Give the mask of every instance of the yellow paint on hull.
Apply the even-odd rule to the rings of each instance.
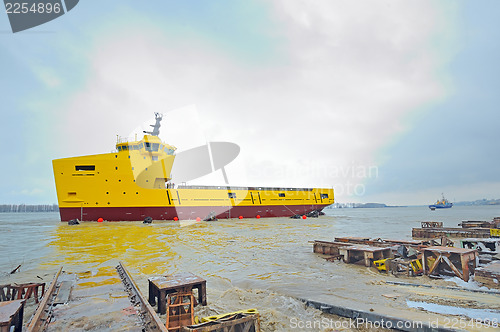
[[[230,217],[238,217],[235,213],[255,217],[259,207],[265,207],[270,216],[295,214],[299,211],[319,210],[334,202],[333,189],[283,188],[223,187],[196,187],[190,186],[173,189],[166,188],[175,156],[165,151],[176,149],[163,143],[155,136],[145,135],[143,141],[128,143],[129,148],[121,148],[119,152],[53,160],[53,169],[62,221],[72,217],[87,220],[94,220],[95,216],[108,210],[108,220],[141,220],[142,216],[157,213],[154,217],[161,219],[173,219],[174,212],[162,209],[175,208],[180,219],[187,219],[193,216],[189,209],[201,214],[212,211],[217,214],[238,207]],[[159,144],[159,151],[147,151],[143,149],[132,149],[132,147],[146,142]],[[133,211],[132,208],[158,208],[156,212],[150,209],[143,211]],[[202,219],[206,215],[196,215]],[[121,142],[117,147],[125,145]],[[300,209],[293,208],[301,205]],[[277,207],[283,207],[280,211]],[[184,214],[183,218],[179,214]]]

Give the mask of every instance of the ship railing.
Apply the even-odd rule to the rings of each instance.
[[[252,190],[275,191],[311,191],[314,189],[310,188],[293,188],[271,187],[249,187],[227,186],[211,186],[189,185],[178,185],[177,188],[180,189],[208,189],[231,190]]]
[[[133,138],[125,137],[117,137],[117,144],[123,143],[127,143],[135,140]]]

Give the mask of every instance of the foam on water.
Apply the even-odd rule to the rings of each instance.
[[[123,261],[143,292],[147,294],[147,277],[184,272],[191,272],[206,279],[209,308],[202,308],[209,315],[256,307],[262,314],[262,323],[267,331],[285,331],[289,329],[290,319],[315,320],[324,315],[317,310],[305,308],[297,298],[302,298],[391,314],[405,306],[404,297],[391,301],[380,295],[394,292],[394,287],[377,282],[389,277],[362,266],[325,261],[324,257],[313,253],[309,240],[330,241],[339,236],[381,237],[399,239],[411,239],[411,227],[418,227],[423,220],[443,221],[446,226],[454,226],[462,220],[489,220],[500,215],[500,207],[455,207],[446,213],[422,208],[351,209],[326,210],[327,215],[319,218],[298,219],[276,218],[221,220],[214,222],[182,223],[170,221],[146,225],[139,222],[88,223],[72,226],[60,222],[57,213],[42,213],[0,214],[0,227],[2,239],[0,243],[0,283],[43,281],[49,282],[61,264],[66,271],[96,277],[106,271],[113,273],[118,261]],[[19,264],[23,264],[20,273],[7,274]],[[108,282],[119,282],[110,277]]]

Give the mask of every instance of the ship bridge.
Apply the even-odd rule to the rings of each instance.
[[[174,155],[176,147],[164,143],[156,136],[148,135],[144,135],[143,139],[139,141],[135,140],[131,141],[127,138],[122,138],[118,137],[117,140],[116,148],[118,152],[125,151],[138,151],[142,152],[163,154],[164,153],[168,155]]]
[[[117,141],[116,148],[118,152],[127,151],[139,151],[145,153],[150,153],[153,157],[153,161],[157,161],[159,156],[160,156],[164,153],[167,155],[174,155],[176,148],[173,146],[163,143],[158,136],[160,132],[159,129],[161,126],[161,122],[163,115],[159,113],[155,113],[155,124],[149,126],[153,127],[153,131],[143,131],[145,134],[142,140],[138,141],[136,136],[135,141],[129,141],[128,138],[121,138],[117,136]]]
[[[144,188],[151,188],[164,189],[167,183],[170,179],[170,173],[174,158],[176,147],[163,143],[157,136],[146,134],[142,140],[131,140],[124,138],[117,137],[117,141],[116,148],[118,152],[117,157],[123,156],[128,159],[136,184]]]

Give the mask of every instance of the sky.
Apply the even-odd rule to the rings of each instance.
[[[115,147],[117,136],[130,136],[154,122],[154,112],[164,113],[160,137],[181,152],[213,141],[236,143],[241,148],[238,157],[225,167],[230,185],[334,188],[337,202],[377,202],[395,205],[431,204],[443,194],[452,201],[500,198],[500,152],[496,126],[500,123],[500,65],[500,20],[500,2],[493,0],[474,1],[424,0],[354,0],[196,1],[147,1],[109,0],[105,1],[81,1],[69,13],[40,26],[13,34],[6,13],[0,13],[0,87],[2,92],[0,136],[4,153],[0,165],[1,183],[0,204],[51,204],[57,202],[51,160],[59,158],[111,152]],[[222,172],[216,171],[210,175],[192,180],[188,184],[224,184]]]

